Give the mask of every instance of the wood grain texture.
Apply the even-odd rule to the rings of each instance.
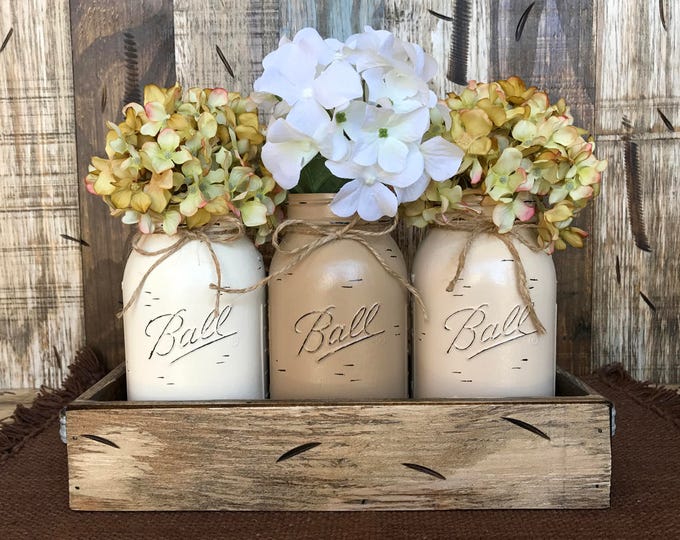
[[[599,249],[594,260],[593,299],[593,346],[595,363],[606,364],[616,357],[636,379],[667,383],[680,380],[679,342],[680,328],[680,260],[677,255],[680,250],[680,216],[677,210],[678,192],[678,178],[673,172],[680,164],[680,146],[677,140],[653,139],[638,142],[641,165],[643,215],[652,249],[651,254],[636,248],[629,223],[625,178],[624,142],[618,141],[605,141],[600,143],[600,153],[609,158],[609,166],[601,197],[596,208],[595,228]]]
[[[272,401],[183,403],[75,401],[67,412],[67,429],[71,509],[86,510],[411,510],[466,508],[600,508],[609,506],[610,473],[609,404],[598,395],[489,401],[481,400],[339,404],[285,403]],[[101,383],[99,393],[121,386],[121,371]],[[187,426],[191,426],[191,437],[184,435]]]
[[[633,127],[633,134],[666,136],[670,133],[659,114],[657,108],[676,126],[680,126],[680,5],[676,2],[665,2],[665,16],[668,29],[664,29],[660,18],[658,1],[650,2],[638,2],[634,0],[598,0],[594,3],[597,12],[596,35],[598,64],[597,69],[597,133],[601,135],[615,135],[621,133],[621,116],[627,115]]]
[[[2,130],[0,137],[0,197],[3,202],[0,215],[0,387],[37,387],[42,384],[58,385],[63,377],[66,367],[83,340],[81,260],[79,244],[63,239],[61,233],[79,238],[78,193],[74,161],[75,149],[72,95],[71,49],[67,0],[28,0],[21,2],[2,0],[0,4],[0,40],[5,41],[0,57],[0,123]]]
[[[594,77],[595,59],[593,52],[593,6],[590,0],[569,1],[561,0],[538,0],[527,14],[521,34],[517,31],[519,22],[531,2],[504,1],[490,3],[489,78],[495,80],[517,74],[528,83],[547,91],[552,102],[562,97],[570,106],[576,124],[592,132],[594,121],[595,81]],[[558,285],[557,359],[559,365],[577,374],[588,373],[591,365],[591,288],[593,251],[599,248],[592,242],[587,242],[583,249],[572,249],[554,254]],[[586,230],[592,230],[592,212],[586,209],[577,220],[577,225]]]
[[[680,378],[680,343],[677,338],[680,328],[680,265],[677,254],[680,250],[678,200],[680,181],[674,172],[680,165],[680,146],[678,133],[669,129],[659,112],[664,115],[673,128],[680,121],[680,11],[675,3],[666,3],[667,30],[662,25],[657,2],[640,3],[629,0],[595,1],[597,36],[596,42],[597,70],[596,128],[600,142],[597,155],[609,159],[609,167],[604,177],[602,195],[595,204],[593,280],[593,368],[618,359],[634,378],[662,383],[677,382]],[[625,136],[638,147],[640,192],[632,201],[639,200],[640,207],[630,208],[627,199]],[[640,212],[651,249],[649,254],[635,245],[632,231],[630,210]],[[630,128],[622,127],[623,116],[629,120]]]
[[[78,144],[78,178],[84,179],[92,155],[104,155],[106,120],[122,121],[121,109],[128,100],[141,98],[143,86],[149,82],[168,87],[175,82],[172,0],[147,0],[139,2],[113,2],[106,0],[70,0],[73,49],[73,62],[77,140]],[[80,216],[84,238],[91,246],[82,250],[85,330],[87,342],[111,367],[124,359],[122,324],[115,316],[122,306],[121,283],[125,257],[125,242],[132,230],[109,216],[107,207],[100,199],[89,194],[80,181]]]
[[[222,87],[249,95],[253,82],[262,71],[261,61],[265,54],[277,47],[279,36],[279,2],[274,0],[259,0],[245,3],[237,0],[208,0],[201,2],[189,0],[174,0],[175,51],[177,79],[183,86]],[[216,46],[220,47],[233,71],[236,78],[231,77],[217,55]]]

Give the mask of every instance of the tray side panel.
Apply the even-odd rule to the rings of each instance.
[[[416,405],[340,405],[331,407],[299,406],[242,407],[73,410],[67,413],[71,509],[79,510],[414,510],[480,508],[600,508],[609,506],[610,473],[609,407],[605,404],[448,404]]]

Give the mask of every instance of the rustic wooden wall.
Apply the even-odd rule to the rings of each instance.
[[[596,38],[596,99],[595,130],[600,141],[600,152],[609,158],[610,167],[603,188],[602,196],[595,207],[593,279],[593,359],[600,363],[620,358],[635,377],[666,382],[680,382],[680,186],[680,179],[674,169],[680,166],[680,141],[677,130],[680,125],[680,5],[677,1],[637,2],[630,0],[599,0],[595,3],[594,18],[598,30]],[[638,175],[626,160],[626,153],[638,156]],[[624,116],[630,125],[627,129],[622,124]]]
[[[1,0],[0,38],[27,20],[56,20],[39,40],[34,24],[23,23],[34,35],[19,49],[16,32],[0,54],[0,61],[7,83],[0,91],[0,118],[13,124],[12,133],[4,132],[0,148],[5,162],[18,164],[1,174],[0,194],[9,200],[0,211],[14,217],[0,232],[2,255],[0,282],[0,386],[58,381],[63,366],[50,368],[51,345],[67,358],[84,337],[113,365],[122,359],[122,327],[113,315],[120,305],[120,283],[127,230],[109,216],[102,202],[84,193],[81,182],[90,155],[103,152],[104,119],[117,119],[123,102],[139,98],[144,83],[172,84],[176,77],[183,85],[223,86],[246,93],[261,70],[260,59],[277,44],[281,32],[291,34],[305,26],[315,26],[322,34],[343,38],[369,24],[422,44],[443,66],[435,85],[440,92],[462,88],[446,77],[485,80],[516,75],[569,101],[577,122],[597,135],[599,156],[611,160],[600,200],[579,218],[579,225],[592,232],[587,248],[556,254],[559,284],[558,363],[577,374],[613,361],[622,361],[634,376],[664,382],[680,382],[680,346],[677,341],[680,288],[677,224],[678,180],[671,172],[680,159],[678,144],[680,62],[678,56],[680,8],[670,0],[641,3],[635,0],[431,0],[427,2],[408,0],[153,0],[135,1],[81,0],[61,1],[33,0],[21,4],[21,14],[12,0]],[[37,96],[36,71],[48,82],[39,99],[69,100],[71,90],[69,44],[72,40],[74,109],[62,104],[60,112],[34,97],[37,110],[28,114],[22,93]],[[17,188],[15,181],[35,175],[29,165],[39,168],[50,188],[39,191]],[[33,230],[42,243],[28,253],[41,255],[40,265],[25,263],[26,243],[21,239]],[[55,130],[71,146],[55,154],[48,143]],[[43,149],[23,150],[19,144],[30,130]],[[57,301],[41,292],[60,283],[70,288]],[[39,282],[15,269],[25,267],[46,272]],[[219,46],[236,76],[232,79],[216,53]],[[412,254],[416,235],[404,234],[405,252]],[[62,231],[89,244],[82,247],[58,236]],[[57,51],[46,66],[40,55],[41,48]],[[72,147],[74,130],[77,135],[77,178]],[[23,310],[23,323],[14,324],[16,309]],[[44,319],[56,321],[49,331],[39,325]],[[638,160],[638,175],[631,173],[630,161]],[[76,206],[76,184],[81,185],[80,204]],[[458,53],[467,37],[468,53]],[[82,263],[83,295],[78,273]],[[77,207],[83,232],[78,231]]]
[[[72,98],[71,44],[67,0],[0,0],[0,153],[0,366],[0,387],[30,387],[59,381],[66,366],[83,339],[81,260],[80,243],[67,239],[80,237],[78,206],[78,184],[75,172],[75,131]]]
[[[103,0],[70,0],[70,12],[73,47],[74,101],[78,150],[77,166],[80,189],[80,209],[82,233],[89,246],[83,249],[84,319],[87,342],[112,366],[124,360],[122,322],[113,315],[122,308],[121,280],[130,228],[111,218],[104,202],[86,192],[83,181],[91,155],[104,155],[106,120],[120,121],[122,108],[128,101],[142,101],[144,85],[152,83],[170,87],[175,82],[173,18],[172,0],[117,1]]]

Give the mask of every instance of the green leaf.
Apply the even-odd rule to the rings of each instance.
[[[344,184],[349,181],[346,179],[341,179],[335,176],[329,171],[325,165],[326,158],[318,154],[302,169],[299,183],[290,191],[293,193],[337,193]]]

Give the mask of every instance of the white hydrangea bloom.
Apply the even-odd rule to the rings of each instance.
[[[443,113],[438,110],[436,97],[428,85],[438,70],[435,60],[418,45],[401,41],[390,32],[366,27],[364,32],[349,37],[345,43],[321,37],[314,29],[304,28],[291,39],[282,38],[278,48],[263,59],[264,73],[255,83],[253,99],[273,112],[262,154],[262,160],[280,186],[290,190],[298,184],[302,169],[318,154],[326,158],[325,166],[336,177],[347,180],[334,199],[330,209],[339,216],[348,217],[357,212],[362,219],[373,221],[383,216],[395,216],[399,203],[415,200],[422,194],[431,180],[442,181],[454,175],[460,165],[463,153],[458,147],[438,136],[426,138],[432,122],[438,122]]]

